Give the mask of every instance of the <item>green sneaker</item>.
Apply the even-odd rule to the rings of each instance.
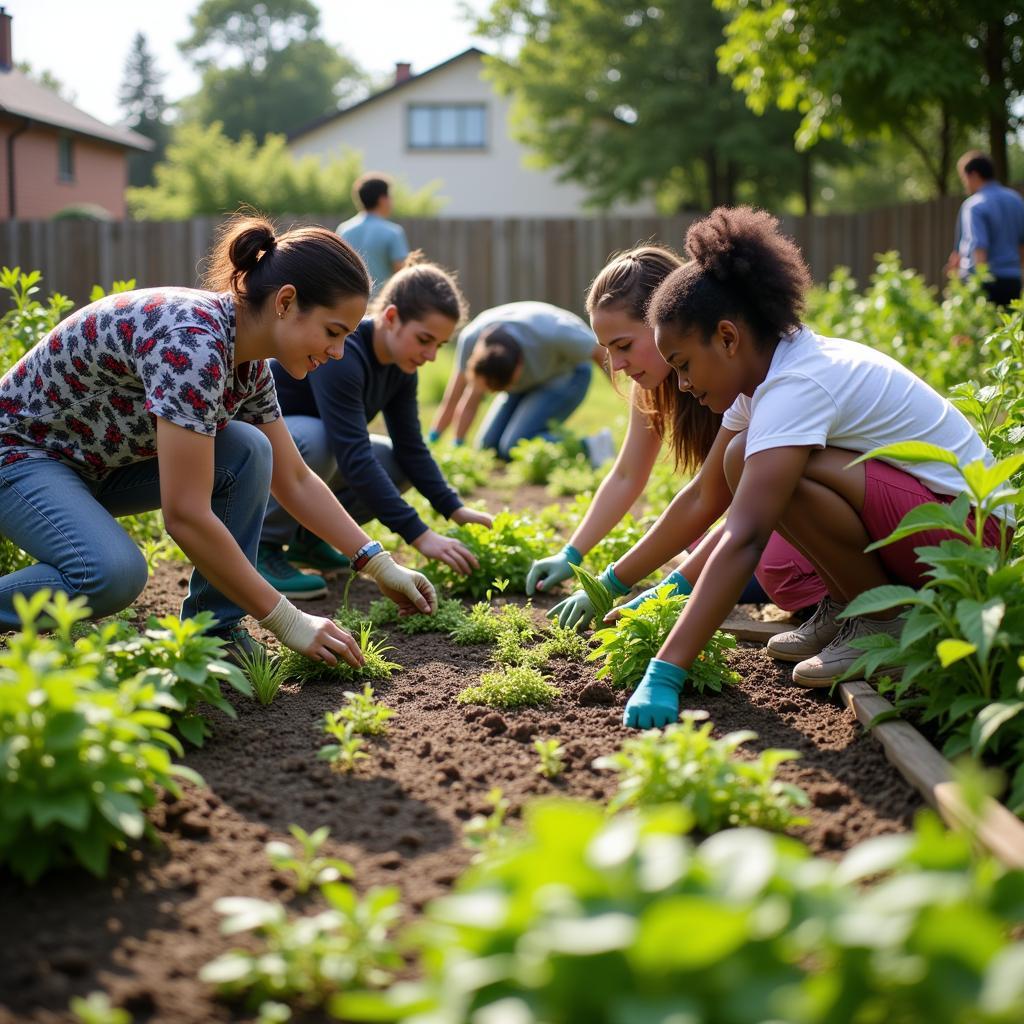
[[[350,559],[324,541],[302,529],[288,546],[287,557],[292,564],[311,568],[321,573],[349,572],[352,568]]]
[[[288,561],[281,546],[260,544],[258,548],[256,568],[264,579],[268,582],[280,593],[290,599],[311,599],[327,596],[327,585],[321,576],[303,573]]]

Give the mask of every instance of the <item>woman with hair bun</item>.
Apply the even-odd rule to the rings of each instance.
[[[698,551],[680,566],[682,574],[694,587],[680,618],[627,703],[623,724],[646,729],[675,721],[687,671],[736,602],[774,530],[806,556],[828,590],[811,619],[768,642],[770,655],[795,664],[792,680],[799,686],[828,688],[861,654],[851,642],[878,632],[898,636],[903,626],[894,613],[838,619],[847,603],[870,588],[892,583],[918,587],[924,582],[914,548],[942,541],[942,532],[924,531],[870,553],[865,548],[890,534],[909,510],[924,502],[949,501],[962,490],[959,474],[946,463],[901,464],[881,459],[852,464],[858,455],[894,443],[919,440],[953,451],[960,465],[993,458],[968,420],[944,398],[895,360],[861,344],[819,336],[800,322],[810,275],[797,246],[781,234],[775,217],[749,208],[720,208],[691,226],[686,239],[691,261],[671,273],[653,294],[647,314],[660,352],[675,373],[678,388],[724,418],[705,463],[721,476],[717,514],[728,513],[723,530],[709,537],[710,551]],[[643,578],[679,549],[675,538],[692,536],[691,510],[674,502],[649,534],[611,568],[624,585]],[[994,516],[983,527],[987,545],[1002,544],[1006,526]]]
[[[437,602],[427,578],[401,567],[379,552],[299,455],[281,417],[268,360],[272,357],[296,379],[342,356],[345,339],[365,312],[370,280],[359,256],[332,232],[307,226],[276,237],[272,224],[259,217],[239,217],[224,229],[212,255],[204,290],[172,287],[144,289],[107,296],[66,318],[0,379],[0,531],[39,562],[0,578],[0,625],[8,630],[19,625],[13,599],[45,588],[84,598],[95,616],[109,615],[129,605],[141,592],[149,575],[143,555],[115,517],[161,508],[167,530],[195,565],[181,615],[212,611],[232,658],[252,648],[249,636],[238,624],[245,613],[253,616],[286,646],[333,666],[339,658],[358,666],[363,658],[355,639],[329,619],[306,615],[270,587],[254,567],[264,510],[270,493],[305,525],[343,550],[406,611],[432,612]]]
[[[323,480],[358,523],[377,519],[428,558],[440,560],[464,575],[479,566],[476,558],[460,541],[435,533],[400,495],[410,484],[428,499],[437,513],[460,524],[473,522],[491,526],[491,516],[465,506],[443,476],[423,439],[417,399],[417,370],[434,359],[465,316],[466,303],[452,275],[414,254],[406,266],[391,277],[373,303],[372,314],[361,321],[347,340],[345,358],[305,380],[292,379],[279,363],[271,363],[286,424],[307,464]],[[299,528],[295,517],[271,499],[264,522],[258,565],[263,576],[283,594],[299,597],[316,596],[326,590],[323,578],[296,570],[299,564],[323,572],[346,570],[349,561],[317,536]],[[370,433],[369,424],[380,413],[384,419],[388,436]]]

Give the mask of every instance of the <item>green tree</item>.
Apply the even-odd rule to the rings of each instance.
[[[718,8],[731,17],[726,29],[727,42],[720,50],[720,69],[732,77],[756,113],[775,108],[800,113],[797,146],[806,147],[828,138],[848,141],[889,137],[904,141],[915,151],[939,195],[948,192],[957,151],[970,130],[987,126],[991,151],[1001,177],[1006,173],[1006,134],[1017,122],[1012,110],[1024,87],[1022,56],[1024,25],[1019,6],[988,0],[967,4],[954,0],[839,0],[825,5],[815,0],[714,0]]]
[[[666,0],[641,6],[633,0],[494,0],[476,29],[493,39],[520,44],[515,60],[490,59],[489,72],[499,89],[513,96],[513,123],[517,136],[535,151],[545,165],[559,167],[562,177],[580,182],[589,190],[591,203],[599,207],[654,191],[664,206],[713,205],[744,200],[773,205],[799,189],[808,169],[794,149],[792,134],[798,120],[794,114],[770,111],[759,117],[746,107],[717,66],[716,49],[722,42],[723,17],[708,0]]]
[[[320,12],[310,0],[203,0],[191,18],[192,35],[178,45],[202,76],[200,91],[183,105],[186,115],[208,125],[219,120],[228,136],[237,140],[247,131],[260,138],[271,132],[288,132],[336,108],[339,102],[351,98],[365,88],[366,76],[353,61],[323,40],[319,34]]]
[[[208,126],[188,121],[177,128],[167,149],[166,159],[154,169],[155,186],[129,189],[126,195],[132,215],[141,219],[185,219],[197,216],[217,216],[248,205],[270,215],[318,215],[341,219],[354,213],[351,197],[352,184],[362,171],[360,156],[353,152],[324,165],[314,156],[296,159],[288,151],[284,135],[269,135],[261,142],[249,133],[236,142],[228,138],[218,122]],[[412,193],[399,182],[393,191],[397,216],[427,216],[436,213],[438,205],[432,184]]]
[[[129,184],[134,187],[152,183],[154,166],[162,160],[169,136],[169,126],[166,120],[168,105],[161,88],[165,74],[158,69],[144,34],[136,32],[125,65],[124,74],[118,96],[118,103],[125,117],[126,126],[154,142],[154,149],[147,153],[132,153],[129,158]]]

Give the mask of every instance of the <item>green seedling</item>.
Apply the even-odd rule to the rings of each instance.
[[[319,850],[329,837],[329,828],[323,826],[310,833],[293,823],[288,830],[299,843],[300,848],[297,854],[289,843],[275,840],[266,844],[265,851],[271,864],[277,871],[294,873],[296,892],[305,893],[313,886],[337,881],[343,877],[352,878],[354,874],[351,864],[339,859],[319,856]]]
[[[463,840],[466,847],[476,851],[477,860],[491,854],[506,844],[511,834],[511,829],[504,822],[511,805],[510,801],[504,797],[501,787],[494,787],[489,792],[486,799],[492,809],[489,814],[477,814],[466,823],[463,830]]]
[[[354,733],[364,735],[384,735],[387,731],[387,721],[396,714],[394,710],[377,702],[374,697],[374,690],[368,682],[361,693],[345,690],[346,705],[336,713],[342,721],[350,723]]]
[[[360,761],[368,759],[369,755],[364,752],[365,741],[355,733],[351,723],[342,719],[340,711],[325,713],[324,732],[334,738],[337,742],[323,746],[318,750],[318,757],[329,762],[336,771],[347,773],[354,771]]]
[[[294,679],[302,683],[317,680],[351,681],[369,679],[385,679],[402,668],[400,664],[386,659],[385,653],[395,648],[384,640],[373,639],[373,627],[369,622],[361,621],[359,629],[359,644],[364,657],[364,664],[357,668],[340,659],[332,666],[320,661],[315,661],[298,652],[290,651],[283,656],[286,678]]]
[[[537,669],[524,666],[515,666],[502,670],[482,673],[480,685],[466,688],[457,697],[459,704],[478,704],[505,710],[548,705],[562,691],[549,683],[544,675]]]
[[[259,703],[264,706],[269,705],[275,698],[287,676],[287,666],[281,658],[270,653],[264,644],[254,643],[252,652],[242,652],[240,657],[241,667],[250,681],[255,695]]]
[[[538,739],[534,741],[534,748],[538,755],[540,764],[534,769],[544,777],[550,779],[555,779],[561,774],[565,766],[565,751],[563,745],[556,739]]]
[[[69,1008],[79,1024],[131,1024],[132,1016],[128,1011],[121,1008],[112,1006],[106,993],[99,991],[91,992],[87,997],[75,997],[71,999]]]

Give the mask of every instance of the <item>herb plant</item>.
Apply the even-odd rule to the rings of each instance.
[[[501,670],[483,673],[479,685],[466,688],[457,697],[459,704],[478,704],[506,710],[510,710],[531,706],[545,706],[562,691],[550,683],[538,669],[524,666],[515,666]]]
[[[265,645],[254,643],[252,653],[242,651],[240,656],[241,666],[251,685],[256,698],[261,705],[266,706],[273,702],[287,676],[287,667],[282,658],[270,653]]]
[[[300,894],[305,893],[313,886],[338,881],[341,877],[353,878],[353,868],[346,862],[340,859],[319,856],[319,850],[329,837],[329,828],[323,826],[310,833],[293,823],[288,830],[299,843],[299,854],[286,842],[275,840],[266,844],[265,851],[273,867],[280,872],[291,872],[295,877],[295,888]]]
[[[354,732],[361,735],[384,735],[387,731],[387,721],[395,714],[394,710],[377,702],[374,697],[374,690],[368,682],[361,693],[345,691],[346,705],[336,713],[342,721],[350,723]]]
[[[539,758],[539,763],[536,769],[538,773],[549,779],[553,779],[559,776],[565,768],[565,749],[559,740],[553,738],[549,739],[542,739],[538,738],[534,742],[533,746]]]
[[[360,761],[368,759],[369,755],[364,752],[365,741],[355,733],[352,723],[343,719],[340,711],[325,713],[323,731],[338,742],[322,746],[318,751],[318,758],[329,762],[332,768],[340,772],[347,773],[353,771]]]
[[[288,651],[282,656],[286,678],[294,679],[302,683],[324,679],[342,681],[387,679],[396,671],[401,670],[401,665],[386,658],[385,653],[395,648],[385,641],[373,639],[373,627],[368,621],[362,621],[360,625],[359,645],[364,657],[364,664],[358,669],[340,658],[335,665],[328,665],[321,661],[315,661],[295,651]]]
[[[387,598],[382,598],[372,602],[366,617],[374,627],[393,625],[398,631],[408,635],[428,633],[448,633],[462,625],[466,620],[467,614],[461,601],[440,597],[435,612],[431,615],[418,613],[402,616],[396,603]]]
[[[458,446],[452,445],[436,445],[431,450],[431,454],[448,483],[461,495],[466,496],[491,482],[497,471],[497,461],[493,452],[474,448],[469,445]]]
[[[611,625],[595,632],[592,639],[599,645],[589,656],[589,660],[604,659],[596,674],[599,679],[607,678],[615,687],[629,687],[641,679],[650,661],[657,653],[685,606],[687,596],[673,593],[671,584],[658,587],[654,595],[635,608],[622,608],[620,617]],[[740,676],[728,666],[726,651],[736,647],[735,637],[717,630],[689,670],[688,680],[699,693],[706,688],[719,692],[724,684],[740,682]]]
[[[582,466],[588,466],[579,440],[566,433],[564,440],[552,441],[542,437],[523,439],[516,443],[509,453],[509,476],[515,482],[521,484],[546,484],[554,469]]]
[[[589,640],[576,630],[571,628],[562,627],[556,623],[551,623],[546,631],[542,645],[548,658],[559,657],[571,662],[582,662],[586,660],[591,651]]]

